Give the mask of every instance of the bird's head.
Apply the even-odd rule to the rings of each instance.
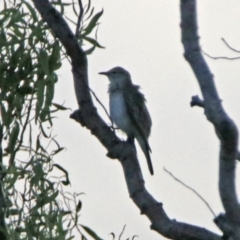
[[[105,75],[109,78],[110,82],[110,85],[113,87],[120,88],[120,89],[125,87],[131,84],[131,77],[128,71],[127,71],[121,67],[115,67],[110,70],[106,72],[100,72],[99,74]]]

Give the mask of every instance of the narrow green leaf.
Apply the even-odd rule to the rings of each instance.
[[[12,153],[14,151],[15,147],[18,137],[20,130],[19,124],[16,120],[14,124],[14,125],[10,134],[9,140],[7,148],[7,152]]]
[[[18,88],[17,91],[19,93],[24,95],[31,94],[32,94],[34,90],[33,89],[31,86],[22,86]]]
[[[44,198],[44,204],[47,204],[54,201],[57,197],[59,193],[58,189],[57,191],[53,193],[53,194],[48,197]]]
[[[30,4],[24,0],[23,1],[23,2],[26,6],[31,14],[32,17],[34,22],[37,22],[38,20],[37,15],[35,9],[30,5],[32,4]]]
[[[91,18],[92,15],[94,11],[94,6],[91,10],[91,12],[90,12],[88,17],[85,19],[84,20],[86,21]]]
[[[22,59],[22,57],[24,54],[24,42],[23,42],[21,43],[20,43],[17,49],[13,51],[12,50],[12,55],[10,59],[10,65],[15,66],[18,64],[20,59]]]
[[[49,75],[49,58],[47,53],[44,49],[40,49],[38,56],[40,65],[41,65],[42,69],[46,75]]]
[[[55,77],[53,72],[49,77],[47,81],[46,88],[46,97],[45,104],[50,107],[51,106],[54,95],[54,89],[55,81],[54,83]]]
[[[49,58],[49,71],[52,72],[58,69],[59,68],[60,54],[61,49],[59,45],[59,43],[60,42],[56,41],[53,46],[52,49],[52,53],[50,57]]]
[[[6,34],[5,33],[3,29],[1,32],[0,30],[0,45],[1,47],[6,46],[8,41],[7,40]]]
[[[52,105],[56,107],[57,109],[62,110],[68,110],[71,108],[67,108],[62,105],[56,103],[52,103]]]
[[[87,26],[87,27],[84,28],[83,33],[82,35],[85,36],[89,35],[92,31],[97,25],[97,22],[102,15],[103,14],[103,10],[101,11],[96,14],[92,18]]]
[[[69,177],[67,176],[69,176],[68,171],[63,168],[63,167],[58,164],[53,164],[53,166],[58,168],[60,170],[65,173],[66,179],[66,181],[62,181],[63,184],[65,185],[69,185],[70,183]]]
[[[94,39],[89,37],[84,36],[83,39],[89,42],[93,45],[100,48],[106,48],[102,46]]]
[[[24,40],[24,36],[25,37],[21,31],[19,30],[19,26],[15,25],[13,27],[14,32],[16,35],[17,36],[23,40]]]
[[[94,46],[89,49],[85,51],[85,54],[88,55],[93,54],[91,53],[95,50],[96,46]]]
[[[8,21],[10,17],[10,15],[11,15],[9,11],[8,12],[6,8],[5,10],[4,10],[0,12],[2,16],[3,14],[3,16],[0,20],[0,25],[5,25]]]
[[[58,149],[53,151],[52,155],[55,155],[61,151],[65,149],[65,147],[62,147]]]
[[[40,122],[40,126],[41,132],[45,138],[50,138],[51,137],[51,133],[49,136],[45,133],[45,131],[41,123]]]
[[[86,8],[85,14],[87,14],[91,6],[91,0],[89,0],[87,6],[87,10]]]
[[[82,206],[82,202],[79,200],[77,205],[76,208],[76,212],[79,212],[81,210]]]
[[[9,215],[18,215],[20,210],[15,208],[13,209],[9,209]]]
[[[95,232],[88,227],[83,225],[81,225],[86,232],[92,237],[96,240],[104,240],[98,236]]]
[[[48,117],[50,113],[50,109],[49,106],[46,105],[46,101],[45,104],[45,105],[43,109],[42,109],[39,117],[40,117],[41,122],[44,122],[48,120],[48,118],[46,117]]]
[[[7,119],[8,115],[7,117],[7,112],[3,102],[0,103],[1,105],[0,104],[1,109],[0,107],[1,111],[1,116],[3,125],[8,126],[6,125],[7,121]]]
[[[39,80],[37,83],[37,101],[36,106],[35,121],[37,122],[41,109],[43,105],[44,99],[44,94],[46,82],[43,80]]]
[[[72,0],[72,8],[74,13],[78,18],[79,14],[77,12],[75,5],[75,4],[74,0]],[[77,5],[78,5],[78,4],[77,3]]]
[[[11,18],[6,27],[6,28],[10,28],[13,24],[21,20],[19,19],[22,17],[20,11],[19,13],[19,9],[14,9],[14,11],[12,11]]]

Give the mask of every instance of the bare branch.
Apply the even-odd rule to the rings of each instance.
[[[90,88],[89,89],[90,91],[93,95],[96,100],[101,106],[108,117],[112,124],[113,125],[111,118],[106,108],[97,96],[94,91]]]
[[[81,0],[78,0],[79,4],[80,12],[78,18],[76,29],[75,36],[78,37],[80,29],[80,26],[82,19],[84,11],[83,7],[82,2]]]
[[[125,224],[119,236],[119,240],[121,240],[121,238],[125,230],[126,226]]]
[[[202,51],[204,54],[205,55],[212,59],[217,60],[221,59],[226,60],[236,60],[240,59],[240,57],[230,57],[222,56],[214,57],[202,50]],[[229,49],[237,53],[240,53],[240,51],[235,49],[236,48],[231,47],[224,38],[221,39]]]
[[[122,165],[129,194],[134,203],[138,206],[142,214],[146,215],[152,224],[151,228],[166,237],[171,239],[186,240],[207,240],[221,240],[220,236],[206,229],[176,221],[169,218],[163,208],[162,204],[153,198],[146,188],[138,160],[136,155],[136,151],[134,145],[120,140],[102,119],[98,114],[91,97],[88,84],[87,61],[86,55],[79,45],[76,38],[63,18],[61,14],[50,4],[48,0],[32,0],[36,8],[40,13],[43,19],[58,38],[65,48],[67,53],[71,60],[75,91],[79,107],[71,116],[73,118],[91,131],[108,151],[108,156],[119,159],[119,160]]]
[[[237,53],[240,53],[240,51],[235,49],[236,48],[231,47],[223,37],[222,40],[229,49]]]
[[[196,0],[181,0],[181,19],[182,41],[184,47],[186,60],[188,61],[197,79],[200,86],[204,101],[204,106],[206,117],[214,126],[216,132],[221,144],[220,155],[219,187],[220,194],[223,205],[227,215],[235,230],[233,234],[233,239],[240,239],[240,209],[237,197],[235,183],[235,167],[238,150],[238,130],[234,122],[227,114],[223,108],[214,83],[213,75],[210,71],[201,53],[201,50],[198,39],[199,39],[197,31],[196,6]]]
[[[183,182],[179,179],[177,178],[170,172],[165,168],[164,167],[164,171],[166,171],[173,179],[181,184],[193,192],[202,200],[213,215],[215,218],[216,216],[216,215],[206,200],[195,190]]]
[[[198,106],[204,108],[204,101],[198,97],[198,95],[194,96],[193,96],[191,101],[190,104],[191,107]]]
[[[210,55],[202,50],[202,51],[204,54],[205,55],[210,58],[216,60],[224,59],[225,60],[236,60],[240,59],[240,57],[226,57],[224,56],[214,57]]]

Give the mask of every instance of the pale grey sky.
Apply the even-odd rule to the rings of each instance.
[[[98,32],[98,40],[106,49],[98,49],[88,58],[90,86],[108,109],[107,79],[97,74],[98,72],[108,70],[115,66],[121,66],[125,68],[131,73],[133,82],[140,85],[145,95],[153,123],[152,133],[149,140],[152,150],[152,158],[155,174],[152,178],[149,173],[144,155],[138,147],[139,159],[146,183],[146,187],[155,198],[162,202],[165,210],[170,217],[193,224],[218,232],[212,220],[213,216],[201,200],[191,192],[175,181],[163,171],[164,167],[203,196],[217,214],[223,211],[219,197],[217,186],[218,182],[218,160],[219,142],[215,135],[212,125],[207,121],[202,109],[190,107],[191,96],[199,94],[201,96],[197,82],[188,64],[184,59],[180,33],[180,18],[179,7],[180,1],[158,0],[147,1],[143,0],[122,1],[110,0],[95,0],[91,2],[96,6],[96,12],[105,9]],[[109,232],[120,233],[125,223],[127,227],[122,240],[137,234],[141,240],[165,239],[150,229],[150,223],[145,216],[141,216],[139,210],[133,203],[128,194],[121,166],[117,160],[110,160],[105,156],[107,152],[89,131],[80,127],[77,123],[69,119],[70,112],[63,112],[59,116],[54,129],[62,146],[66,146],[67,150],[62,153],[54,160],[61,164],[69,171],[73,190],[86,193],[81,198],[83,205],[80,223],[90,226],[104,239],[111,239]],[[202,47],[208,54],[216,56],[237,56],[227,49],[221,40],[222,36],[234,47],[240,50],[240,2],[236,0],[220,1],[200,0],[198,6],[198,23]],[[215,82],[217,86],[225,108],[239,127],[240,121],[240,73],[239,69],[240,61],[226,61],[220,60],[216,61],[206,58],[215,77]],[[77,106],[74,93],[71,69],[67,65],[61,70],[56,93],[56,100],[75,110]],[[96,106],[104,119],[109,122],[100,105]]]

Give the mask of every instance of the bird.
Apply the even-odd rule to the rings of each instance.
[[[98,73],[107,76],[110,82],[108,90],[109,95],[109,99],[110,117],[114,124],[127,135],[127,142],[134,143],[134,139],[136,138],[146,158],[149,170],[152,176],[154,173],[152,163],[150,155],[151,149],[149,145],[148,139],[150,135],[151,130],[152,122],[150,115],[146,106],[146,101],[144,95],[139,91],[140,87],[132,83],[131,76],[129,72],[123,68],[118,66],[113,68],[108,71]]]

